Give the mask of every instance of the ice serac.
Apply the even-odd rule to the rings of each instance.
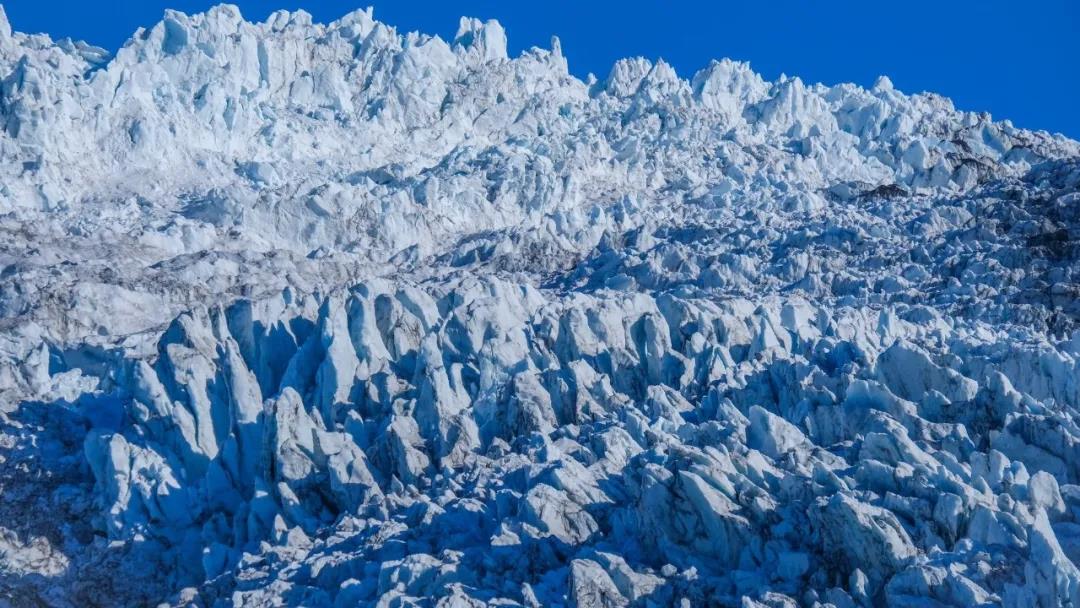
[[[935,94],[905,95],[883,76],[870,88],[765,79],[744,63],[719,59],[687,79],[662,60],[623,59],[602,79],[575,79],[559,42],[513,54],[497,21],[463,18],[452,40],[395,30],[364,9],[322,25],[303,12],[278,11],[256,24],[227,4],[193,16],[171,10],[116,51],[11,30],[0,8],[0,600],[0,605],[345,606],[1076,606],[1080,595],[1080,144],[957,109]]]

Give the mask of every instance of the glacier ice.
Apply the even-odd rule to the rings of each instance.
[[[0,17],[0,605],[308,606],[1076,606],[1080,597],[1080,143],[964,112],[936,94],[904,95],[883,76],[871,89],[764,80],[743,63],[717,60],[687,80],[662,61],[622,59],[604,79],[572,77],[557,39],[511,58],[499,23],[463,18],[453,40],[397,31],[361,10],[325,25],[283,10],[256,24],[227,4],[194,16],[171,11],[113,54],[80,42],[19,33]]]

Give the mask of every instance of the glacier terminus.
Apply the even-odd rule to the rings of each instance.
[[[14,31],[0,7],[0,606],[589,607],[1080,607],[1080,143],[956,109],[944,96],[900,93],[884,76],[871,88],[765,79],[740,62],[721,59],[687,78],[662,61],[622,59],[603,78],[571,76],[558,40],[510,58],[500,23],[463,18],[454,40],[396,30],[363,9],[322,25],[305,13],[280,11],[258,24],[225,4],[195,16],[172,11],[116,51]]]

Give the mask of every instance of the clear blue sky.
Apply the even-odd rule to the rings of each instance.
[[[319,21],[331,21],[351,9],[374,4],[376,18],[406,31],[417,30],[452,38],[460,15],[499,19],[508,31],[511,54],[533,45],[547,47],[552,34],[559,35],[572,72],[582,77],[591,71],[603,78],[617,58],[635,55],[666,59],[686,78],[712,58],[729,57],[748,61],[770,80],[782,73],[801,76],[805,81],[832,83],[852,81],[869,87],[879,73],[889,75],[896,87],[906,92],[935,91],[951,97],[960,109],[991,112],[997,119],[1008,118],[1021,127],[1056,131],[1080,139],[1080,0],[798,0],[688,1],[598,0],[488,1],[388,0],[240,0],[236,2],[249,20],[263,20],[274,8],[305,9]],[[203,0],[1,0],[15,29],[78,38],[115,51],[137,27],[158,22],[165,7],[196,13],[216,3]]]

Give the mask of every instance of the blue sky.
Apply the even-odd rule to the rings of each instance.
[[[276,8],[305,9],[319,21],[329,21],[358,6],[375,5],[375,18],[405,30],[418,30],[452,38],[460,15],[499,19],[508,31],[511,54],[533,45],[548,47],[551,34],[559,35],[572,73],[606,75],[616,58],[635,55],[666,59],[685,77],[719,56],[747,60],[769,79],[785,72],[811,82],[855,82],[869,87],[879,74],[887,74],[903,92],[936,91],[952,98],[960,109],[991,112],[996,119],[1008,118],[1021,127],[1056,131],[1080,139],[1080,0],[908,0],[764,0],[724,1],[564,0],[526,1],[242,0],[238,4],[246,18],[261,20]],[[156,23],[166,7],[196,13],[216,3],[192,0],[1,0],[16,30],[79,38],[110,49],[117,49],[137,27]]]

